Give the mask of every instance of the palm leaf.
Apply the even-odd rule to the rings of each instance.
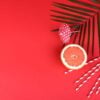
[[[96,6],[92,4],[87,3],[77,0],[68,0],[75,3],[76,3],[80,5],[82,5],[86,7],[92,8],[98,10],[100,10],[100,7]]]
[[[84,44],[86,33],[87,26],[87,22],[85,22],[84,29],[82,33],[81,39],[82,41],[81,45],[84,46]]]
[[[94,8],[92,9],[99,10],[95,13],[97,14],[97,18],[98,22],[97,20],[98,30],[98,35],[99,45],[99,49],[100,47],[100,18],[99,13],[96,13],[99,12],[100,12],[100,7],[96,6],[92,4],[87,3],[76,0],[68,0],[70,1],[81,5],[85,6],[89,8]],[[94,53],[93,54],[94,51],[94,44],[93,42],[92,51],[92,56]],[[99,0],[95,0],[91,2],[93,2],[97,3],[95,2]],[[92,30],[93,28],[93,32],[94,32],[94,30],[95,28],[93,26]],[[94,25],[96,23],[93,22],[92,24]],[[93,41],[94,43],[94,37],[93,38],[92,42]],[[93,37],[94,35],[94,33],[93,34]],[[100,49],[98,50],[100,51]],[[99,52],[99,53],[100,53],[100,52]]]
[[[90,18],[88,21],[88,37],[87,46],[88,44],[87,49],[87,53],[89,53],[90,40],[90,31],[91,25],[90,27],[91,23],[90,25]]]
[[[71,6],[66,4],[54,2],[54,4],[56,4],[63,7],[74,9],[84,11],[90,13],[97,13],[93,10],[88,9],[75,6]]]
[[[70,14],[66,12],[54,10],[50,10],[53,12],[57,14],[62,14],[60,15],[68,16],[73,18],[82,20],[86,20],[86,18],[82,16],[79,16],[78,14],[78,16],[74,14]]]
[[[96,24],[98,25],[97,29],[98,27],[98,34],[99,52],[100,50],[100,13],[99,15],[100,10],[100,6],[96,6],[95,3],[100,3],[99,2],[99,0],[92,0],[90,1],[94,3],[94,4],[87,3],[80,0],[81,1],[77,0],[68,0],[74,4],[74,5],[69,5],[67,2],[66,4],[62,3],[55,2],[54,1],[53,6],[57,8],[59,10],[51,10],[54,14],[51,16],[56,19],[54,20],[57,21],[65,23],[68,21],[68,23],[71,19],[71,23],[73,23],[75,25],[77,21],[80,25],[81,22],[80,32],[81,30],[79,37],[79,41],[78,39],[79,44],[83,46],[83,47],[85,46],[84,42],[85,44],[85,39],[87,39],[87,51],[89,54],[90,48],[89,48],[90,46],[90,42],[91,44],[90,40],[92,40],[92,47],[91,51],[93,56],[94,54],[94,48],[95,50],[94,43],[94,39],[95,33],[94,35],[95,30],[95,26]],[[75,42],[77,37],[77,33],[75,36],[75,40],[72,42]],[[96,22],[95,18],[96,18],[95,16],[97,16],[97,20],[97,22]],[[88,34],[86,36],[86,32],[87,30]],[[90,31],[91,29],[92,27],[92,31]],[[79,5],[76,6],[76,4],[77,4]],[[89,37],[93,36],[92,37],[92,38]],[[88,38],[85,37],[87,36]]]
[[[78,43],[80,44],[81,40],[81,38],[82,34],[81,36],[84,24],[82,24],[80,28],[80,31]]]
[[[90,0],[93,2],[98,4],[99,2],[100,4],[100,1],[98,0]]]
[[[51,16],[51,17],[64,20],[68,20],[76,22],[81,22],[81,20],[72,18],[62,16],[52,15]]]
[[[54,2],[53,6],[54,6],[61,9],[69,11],[80,14],[86,16],[92,16],[90,14],[79,11],[74,9],[65,7],[58,3]]]
[[[59,28],[54,29],[50,31],[52,32],[58,32],[59,30]]]
[[[57,22],[70,24],[74,24],[74,22],[67,21],[58,19],[53,19],[55,18],[51,19],[52,20]]]
[[[75,43],[77,38],[78,34],[75,34],[75,36],[73,42],[74,43]],[[78,27],[78,30],[81,31],[81,27],[84,25],[82,25]],[[79,33],[79,32],[78,31],[78,33]]]
[[[100,0],[90,0],[93,2],[98,4],[99,2],[100,4]]]
[[[100,16],[98,12],[97,17],[98,21],[97,22],[98,27],[98,31],[99,43],[99,49],[100,47]]]
[[[92,45],[93,43],[92,48],[92,56],[94,56],[94,37],[95,27],[94,29],[95,23],[95,19],[93,15],[93,19],[92,22],[93,20],[92,29]]]

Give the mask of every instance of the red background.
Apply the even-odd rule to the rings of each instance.
[[[67,69],[61,64],[59,56],[60,52],[62,48],[62,44],[58,37],[59,36],[54,33],[50,32],[53,26],[52,27],[53,24],[50,19],[50,14],[51,4],[53,0],[0,0],[0,100],[87,100],[86,96],[88,92],[93,85],[97,75],[96,75],[83,87],[77,94],[75,91],[75,86],[73,82],[79,77],[86,71],[90,69],[91,65],[86,67],[81,70],[71,73],[67,76],[64,73]],[[100,96],[100,95],[98,96],[93,95],[91,99],[92,100],[99,100]],[[59,1],[66,1],[64,0],[56,0]]]

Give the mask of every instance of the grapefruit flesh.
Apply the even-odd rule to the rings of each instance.
[[[87,55],[85,50],[80,46],[76,44],[72,44],[65,46],[61,53],[61,58],[62,62],[67,68],[75,70],[75,69],[79,69],[83,67],[85,64],[87,60]]]

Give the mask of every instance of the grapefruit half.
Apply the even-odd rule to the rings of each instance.
[[[86,64],[87,60],[87,54],[85,50],[79,45],[75,44],[70,44],[66,46],[65,46],[61,52],[61,60],[62,62],[65,66],[66,67],[73,70],[76,70],[81,68]]]

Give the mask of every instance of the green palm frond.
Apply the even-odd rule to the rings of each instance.
[[[66,12],[54,10],[50,10],[53,12],[57,14],[63,15],[64,16],[68,16],[73,18],[80,19],[82,22],[82,20],[86,20],[86,18],[78,15],[78,16],[74,14],[70,14]]]
[[[57,22],[59,22],[69,24],[74,24],[74,22],[66,21],[67,20],[62,20],[54,18],[50,19]]]
[[[80,19],[76,19],[68,17],[63,16],[51,15],[51,17],[60,19],[73,21],[74,22],[81,22],[81,20]]]
[[[78,35],[79,37],[78,43],[84,47],[86,38],[87,40],[87,50],[88,54],[90,50],[89,46],[90,48],[90,41],[92,40],[92,47],[91,51],[93,56],[94,54],[94,48],[95,50],[94,43],[94,39],[95,33],[94,35],[95,30],[95,26],[96,24],[98,25],[97,30],[98,28],[98,36],[99,50],[100,52],[100,4],[99,6],[100,1],[98,0],[89,0],[93,3],[92,4],[90,3],[84,2],[80,0],[67,0],[69,1],[74,4],[72,5],[67,4],[69,3],[63,3],[53,2],[53,6],[56,7],[56,10],[51,10],[53,14],[51,16],[53,20],[58,22],[70,24],[79,24],[81,25],[80,30],[80,34]],[[75,42],[77,38],[77,33],[76,36],[73,42]],[[96,19],[97,16],[97,22],[96,22],[95,18]],[[87,31],[87,34],[86,33]],[[86,37],[87,36],[87,39]]]
[[[54,29],[50,31],[52,32],[58,32],[59,30],[59,28]]]
[[[81,35],[82,37],[81,33],[82,35],[83,27],[85,25],[82,24],[80,28],[80,31],[78,43],[80,44],[81,40]]]
[[[81,36],[81,45],[84,46],[84,43],[86,34],[87,24],[89,23],[85,22],[84,27],[84,29]]]
[[[95,24],[95,20],[94,15],[92,19],[93,19],[92,22],[93,20],[92,29],[92,45],[93,43],[92,48],[92,56],[94,56],[94,38],[95,34],[94,36],[95,28],[94,29]]]
[[[92,8],[98,10],[100,10],[100,7],[98,6],[96,6],[92,4],[87,3],[82,1],[76,0],[68,0],[70,1],[77,4],[87,7]]]
[[[74,7],[73,9],[73,5],[71,9],[71,7],[69,7],[66,5],[64,5],[61,3],[54,2],[53,5],[54,6],[61,9],[67,11],[65,10],[69,11],[83,15],[87,16],[91,16],[91,15],[85,12],[84,12],[77,10],[77,7]],[[78,9],[80,9],[79,7]],[[75,8],[76,8],[76,9],[75,10]]]
[[[88,46],[90,46],[90,33],[91,35],[90,30],[91,29],[90,18],[88,21],[88,37],[87,46],[88,44],[87,49],[88,52],[86,53],[89,53],[89,47]]]
[[[93,2],[97,4],[99,3],[100,5],[100,0],[90,0]]]

